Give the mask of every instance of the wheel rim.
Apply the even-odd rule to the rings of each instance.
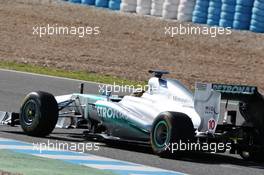
[[[169,131],[168,124],[164,121],[159,121],[156,125],[154,129],[154,142],[156,146],[161,148],[165,146],[169,139]]]
[[[242,151],[240,155],[241,155],[241,157],[245,159],[249,159],[251,155],[249,151]]]
[[[242,153],[244,157],[249,157],[250,155],[251,154],[247,151],[243,151]]]
[[[26,125],[32,125],[33,122],[35,118],[39,115],[39,111],[37,103],[33,100],[30,100],[26,102],[23,108],[22,117]]]

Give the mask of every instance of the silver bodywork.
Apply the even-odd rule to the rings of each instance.
[[[183,113],[190,117],[197,134],[198,133],[204,132],[214,133],[216,126],[213,128],[208,128],[208,121],[213,120],[217,124],[219,116],[221,94],[211,89],[211,84],[196,84],[196,88],[195,95],[177,80],[152,77],[148,83],[148,89],[142,96],[138,97],[131,95],[127,95],[119,99],[113,96],[81,94],[74,94],[61,96],[57,96],[56,99],[60,107],[70,102],[70,105],[60,112],[60,119],[57,126],[60,127],[68,126],[65,124],[66,118],[74,114],[78,113],[80,117],[84,117],[85,119],[97,121],[106,127],[109,135],[120,138],[132,140],[148,140],[152,125],[156,117],[162,112],[169,111]]]

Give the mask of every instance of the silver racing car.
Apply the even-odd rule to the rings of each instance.
[[[148,71],[153,75],[148,82],[148,90],[139,89],[129,95],[121,96],[113,95],[108,91],[98,95],[84,94],[82,86],[80,93],[77,93],[55,97],[51,94],[46,92],[32,92],[26,96],[20,110],[19,114],[14,113],[2,112],[0,118],[0,123],[13,125],[19,122],[24,132],[29,135],[34,136],[41,137],[49,135],[55,127],[61,128],[78,127],[83,127],[87,128],[86,136],[90,138],[100,138],[105,140],[133,142],[139,144],[149,144],[155,153],[162,156],[177,153],[183,151],[180,145],[185,144],[185,152],[187,148],[191,151],[204,151],[202,146],[209,145],[205,148],[210,148],[211,145],[222,144],[221,148],[217,148],[216,152],[223,152],[227,151],[240,154],[244,159],[253,160],[257,160],[263,156],[264,134],[264,101],[263,97],[254,86],[231,85],[204,83],[196,83],[194,93],[177,80],[163,78],[164,74],[170,73],[166,71]],[[228,111],[229,101],[238,101],[238,111]],[[237,116],[242,116],[243,122],[238,125]],[[220,107],[225,99],[224,110]],[[224,111],[222,115],[220,111]]]

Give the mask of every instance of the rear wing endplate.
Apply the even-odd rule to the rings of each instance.
[[[215,132],[218,121],[219,120],[220,112],[221,93],[216,91],[212,90],[212,84],[204,83],[196,83],[195,87],[194,102],[194,106],[196,111],[199,115],[201,118],[201,123],[198,129],[199,132],[203,132],[212,134]]]

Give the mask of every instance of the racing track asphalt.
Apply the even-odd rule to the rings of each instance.
[[[237,156],[226,154],[217,154],[195,153],[187,155],[180,159],[162,158],[152,154],[151,150],[147,147],[138,146],[134,146],[130,144],[122,144],[118,143],[110,146],[103,143],[101,143],[99,151],[90,151],[89,153],[106,157],[157,167],[165,169],[178,171],[184,173],[202,175],[208,174],[217,175],[231,174],[248,175],[264,175],[264,164],[250,162],[246,162]],[[26,94],[32,91],[42,90],[43,91],[47,91],[55,95],[70,94],[68,93],[78,92],[78,85],[83,81],[79,81],[67,79],[23,73],[14,71],[0,70],[0,111],[18,111],[21,102]],[[30,142],[47,142],[49,139],[54,141],[67,142],[85,142],[82,136],[82,129],[74,130],[56,129],[48,138],[35,138],[24,135],[20,128],[21,127],[16,127],[0,126],[0,137],[10,138]],[[85,82],[85,92],[90,93],[98,93],[98,84],[89,82]]]

